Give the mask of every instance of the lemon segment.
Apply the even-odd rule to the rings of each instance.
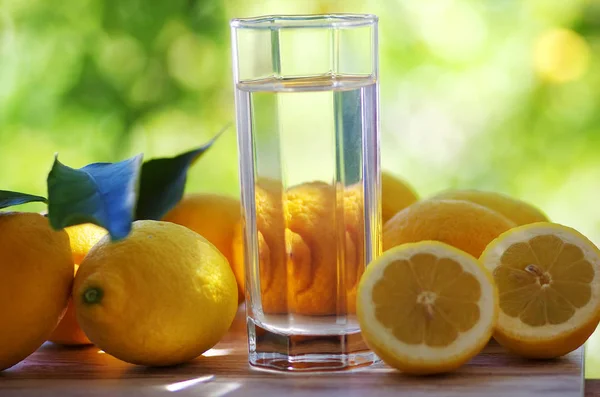
[[[404,244],[387,251],[368,266],[359,284],[357,300],[357,313],[363,336],[366,342],[387,364],[404,372],[416,374],[427,374],[451,371],[461,366],[479,352],[490,339],[497,316],[498,293],[490,275],[474,257],[444,243],[432,241]]]
[[[542,222],[519,227],[504,233],[491,243],[481,256],[481,261],[492,273],[499,290],[500,314],[494,337],[509,349],[524,356],[536,358],[550,358],[566,354],[582,345],[596,328],[600,315],[600,251],[584,236],[575,230],[558,224]]]

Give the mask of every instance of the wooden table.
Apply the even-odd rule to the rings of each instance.
[[[482,353],[458,371],[443,376],[415,377],[406,376],[382,364],[365,369],[333,374],[296,374],[290,375],[253,370],[248,367],[244,316],[241,308],[230,331],[221,342],[202,356],[187,364],[168,368],[149,368],[127,364],[100,351],[95,347],[66,348],[47,343],[31,356],[16,366],[0,373],[0,397],[23,396],[61,397],[82,396],[187,396],[231,397],[244,396],[320,396],[367,397],[404,395],[414,397],[437,396],[516,396],[573,397],[583,395],[583,348],[559,360],[539,362],[525,360],[508,354],[497,343],[491,342]],[[600,396],[600,381],[586,381],[585,396]]]

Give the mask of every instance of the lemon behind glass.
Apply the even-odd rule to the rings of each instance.
[[[386,222],[383,228],[383,250],[386,251],[392,248],[403,244],[424,241],[438,241],[453,246],[478,258],[489,243],[502,233],[516,226],[514,222],[496,211],[472,202],[461,200],[439,199],[426,199],[413,204],[399,212]]]
[[[124,240],[112,242],[107,235],[93,247],[82,262],[76,275],[73,294],[78,322],[90,340],[101,349],[119,359],[134,364],[152,366],[162,366],[179,364],[193,359],[212,347],[221,339],[228,330],[236,313],[238,301],[236,280],[227,260],[219,250],[203,237],[187,228],[170,222],[144,220],[134,222],[130,235]]]
[[[443,200],[462,200],[478,204],[488,208],[504,216],[515,223],[518,226],[540,222],[544,222],[548,221],[548,217],[538,208],[531,204],[522,200],[500,193],[491,191],[469,190],[446,190],[437,194],[432,198]]]
[[[64,228],[69,237],[74,264],[74,275],[75,275],[81,262],[85,256],[93,246],[97,242],[107,233],[105,229],[92,223],[87,223]],[[48,340],[54,343],[62,345],[86,345],[91,343],[85,334],[78,325],[75,312],[75,307],[71,298],[69,298],[67,309],[60,322],[50,336]]]

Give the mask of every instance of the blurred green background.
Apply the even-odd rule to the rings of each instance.
[[[499,0],[493,1],[439,0],[433,1],[367,0],[360,1],[278,0],[0,0],[0,188],[46,195],[45,178],[56,152],[63,163],[77,167],[96,161],[117,161],[141,152],[148,158],[170,156],[203,144],[234,118],[228,19],[266,14],[347,12],[374,13],[380,16],[381,147],[382,167],[406,179],[423,196],[451,187],[489,189],[507,193],[538,205],[555,221],[574,227],[600,245],[600,3],[592,0]],[[212,191],[238,197],[236,130],[231,126],[191,171],[187,191]],[[588,342],[587,377],[600,377],[600,331]]]

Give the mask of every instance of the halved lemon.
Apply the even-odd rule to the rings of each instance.
[[[600,252],[596,246],[580,233],[571,228],[553,223],[543,222],[517,227],[504,233],[490,243],[480,258],[485,267],[491,271],[499,292],[500,313],[494,336],[497,341],[513,352],[530,358],[553,358],[569,353],[582,345],[593,332],[598,324],[600,312]]]
[[[357,314],[363,337],[368,346],[387,364],[406,373],[419,374],[431,374],[451,371],[461,366],[481,351],[490,339],[498,313],[498,293],[490,275],[473,256],[444,243],[429,241],[399,245],[385,252],[370,264],[361,278],[357,295]]]

